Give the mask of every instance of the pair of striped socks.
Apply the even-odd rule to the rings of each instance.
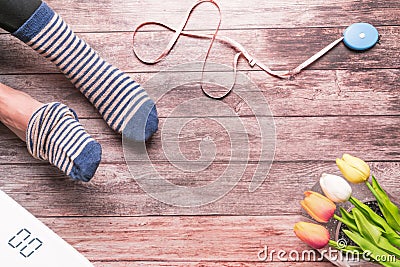
[[[32,15],[13,35],[30,46],[41,55],[54,63],[60,70],[74,85],[96,108],[110,127],[130,140],[143,142],[149,138],[158,130],[158,118],[156,108],[154,103],[140,85],[134,81],[126,74],[104,60],[85,42],[74,34],[67,24],[44,1]],[[93,138],[88,135],[80,124],[74,111],[59,103],[50,103],[45,105],[33,114],[28,125],[27,136],[28,151],[36,158],[48,161],[74,179],[88,181],[93,177],[101,158],[101,147]]]

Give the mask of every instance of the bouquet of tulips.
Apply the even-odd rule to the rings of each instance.
[[[325,195],[310,191],[305,192],[305,199],[301,201],[301,205],[304,209],[312,218],[321,223],[327,223],[332,217],[346,225],[347,229],[343,231],[346,236],[356,244],[343,246],[330,239],[330,234],[326,227],[318,224],[305,222],[299,222],[295,224],[294,229],[295,234],[304,242],[316,249],[324,248],[327,244],[334,248],[346,252],[364,254],[368,252],[367,257],[371,260],[384,266],[400,266],[400,214],[399,209],[390,199],[387,193],[383,190],[374,176],[372,175],[370,182],[370,168],[367,163],[360,159],[344,153],[342,158],[336,160],[337,165],[343,175],[347,180],[335,175],[327,174],[323,174],[320,179],[320,186]],[[371,207],[365,204],[352,195],[352,189],[348,182],[353,183],[365,183],[375,198],[381,212],[382,216],[378,215]],[[335,214],[336,208],[336,203],[345,202],[349,200],[354,207],[349,211],[340,207],[340,216]],[[380,259],[395,259],[390,261],[383,261]]]

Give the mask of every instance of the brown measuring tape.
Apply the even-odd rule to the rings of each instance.
[[[218,36],[222,20],[222,14],[219,5],[213,0],[200,0],[190,8],[179,27],[175,29],[163,23],[152,21],[145,22],[141,24],[134,30],[133,37],[133,53],[143,64],[155,64],[163,60],[172,50],[181,35],[196,38],[211,39],[204,61],[202,68],[202,80],[200,85],[202,90],[205,95],[213,99],[222,99],[229,95],[236,84],[237,68],[240,57],[244,57],[252,68],[257,65],[261,69],[272,76],[283,79],[290,79],[292,78],[329,51],[342,41],[344,37],[339,38],[328,45],[295,68],[287,71],[276,71],[272,70],[255,57],[251,56],[247,50],[238,42],[226,36]],[[237,52],[234,57],[233,61],[234,77],[233,83],[227,92],[221,96],[214,96],[208,93],[203,87],[202,82],[204,77],[205,67],[213,45],[216,40],[229,45]],[[135,38],[139,30],[143,27],[149,25],[153,25],[160,26],[175,33],[164,50],[155,60],[146,60],[139,56],[139,55],[135,49]],[[217,26],[213,34],[201,34],[191,31],[185,31],[185,28],[194,10],[203,3],[210,3],[216,7],[219,17]]]

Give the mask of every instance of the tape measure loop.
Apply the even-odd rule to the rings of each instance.
[[[283,79],[293,80],[296,75],[327,53],[341,42],[344,41],[345,45],[351,49],[360,51],[368,49],[374,46],[379,41],[380,37],[377,30],[371,25],[367,23],[357,23],[353,24],[347,28],[342,37],[338,38],[292,70],[284,71],[273,71],[259,60],[255,58],[238,42],[226,36],[217,36],[221,26],[222,18],[221,10],[218,4],[213,0],[200,0],[191,7],[182,21],[179,27],[175,29],[165,24],[157,22],[145,22],[141,24],[134,30],[133,37],[133,53],[142,63],[149,64],[155,64],[163,60],[172,50],[181,35],[197,38],[211,39],[204,61],[202,68],[202,74],[201,89],[206,96],[211,98],[220,100],[229,95],[235,85],[239,59],[241,56],[245,57],[252,69],[256,65],[261,69],[272,76]],[[228,91],[222,96],[213,96],[207,92],[202,86],[206,64],[212,49],[213,45],[216,40],[230,45],[236,52],[233,62],[233,68],[234,82]],[[134,40],[139,30],[143,27],[149,25],[158,25],[175,33],[164,50],[155,60],[146,60],[139,56],[135,48],[135,44]],[[194,10],[203,3],[210,3],[214,5],[218,12],[218,23],[213,34],[203,34],[191,31],[185,31],[185,28]]]

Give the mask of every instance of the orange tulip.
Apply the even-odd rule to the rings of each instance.
[[[326,197],[318,193],[311,191],[307,191],[303,194],[305,194],[305,199],[301,201],[301,205],[306,212],[314,219],[319,222],[325,223],[329,221],[333,216],[336,209],[336,205],[332,201]]]
[[[330,235],[328,230],[324,227],[320,225],[312,223],[304,222],[297,222],[294,227],[294,231],[297,237],[304,242],[310,246],[315,249],[319,249],[325,247],[328,243],[330,239]]]

